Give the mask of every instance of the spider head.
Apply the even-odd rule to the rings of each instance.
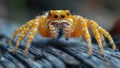
[[[47,17],[47,22],[48,26],[51,25],[53,25],[58,33],[58,37],[59,37],[63,34],[64,34],[65,31],[63,30],[68,26],[72,26],[73,22],[73,17],[69,10],[50,10]]]
[[[48,14],[48,19],[58,20],[65,19],[73,17],[72,16],[69,10],[50,10]]]
[[[61,29],[62,27],[62,29],[66,27],[67,25],[71,25],[72,27],[73,21],[72,15],[69,10],[50,10],[48,14],[47,21],[47,22],[50,26],[51,24],[55,26],[56,27]]]

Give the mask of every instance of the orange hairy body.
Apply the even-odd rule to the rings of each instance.
[[[111,44],[113,49],[116,50],[116,45],[115,45],[113,40],[112,39],[111,35],[104,29],[100,26],[94,21],[89,19],[85,19],[85,18],[79,15],[72,15],[69,10],[51,10],[44,15],[38,16],[34,19],[29,21],[24,25],[17,29],[16,30],[11,38],[10,42],[9,40],[9,45],[11,45],[11,43],[14,38],[18,34],[19,34],[16,44],[15,49],[14,47],[14,52],[16,52],[18,48],[19,43],[23,40],[27,33],[28,35],[28,40],[25,50],[25,54],[27,54],[31,43],[33,38],[34,38],[36,32],[38,32],[41,36],[49,38],[57,38],[62,34],[64,34],[66,40],[67,40],[72,37],[82,37],[82,35],[85,39],[88,46],[88,54],[91,55],[92,53],[91,38],[88,28],[91,28],[95,37],[97,42],[100,49],[100,54],[103,54],[103,48],[106,44],[104,38],[105,37],[109,39],[107,40],[109,40]]]

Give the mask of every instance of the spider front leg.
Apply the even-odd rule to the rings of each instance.
[[[52,38],[56,38],[56,36],[57,34],[54,26],[50,24],[49,26],[50,34]]]
[[[69,24],[67,27],[66,25],[65,32],[65,38],[67,41],[70,37],[71,31],[71,26]]]

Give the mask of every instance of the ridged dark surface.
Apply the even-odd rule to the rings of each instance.
[[[15,44],[15,40],[13,43],[9,48],[7,45],[7,41],[8,43],[9,38],[12,34],[13,30],[14,31],[16,27],[13,23],[11,26],[8,26],[4,24],[0,24],[1,28],[0,26],[0,68],[120,68],[120,53],[118,52],[116,52],[109,48],[108,47],[104,48],[104,55],[100,55],[99,52],[98,46],[95,44],[91,45],[93,46],[93,55],[91,56],[90,57],[87,53],[87,46],[84,41],[80,42],[79,43],[79,39],[71,39],[68,41],[63,40],[65,39],[61,39],[57,41],[55,41],[51,39],[46,39],[39,37],[40,38],[36,37],[35,38],[32,43],[30,48],[29,51],[28,55],[24,55],[23,50],[24,52],[24,48],[25,42],[24,40],[19,47],[19,48],[18,52],[14,53],[9,51],[13,50]],[[7,29],[8,28],[10,29]]]

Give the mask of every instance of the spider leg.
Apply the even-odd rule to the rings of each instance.
[[[15,30],[14,34],[13,34],[8,43],[9,47],[10,46],[13,40],[16,36],[25,26],[23,24],[23,26]]]
[[[53,25],[49,25],[49,27],[50,33],[52,38],[56,38],[57,33],[56,32],[55,27]]]
[[[28,54],[28,50],[33,39],[37,31],[40,24],[39,23],[39,19],[37,19],[33,20],[33,23],[32,23],[30,31],[29,31],[27,43],[25,49],[24,53],[27,54]]]
[[[23,28],[20,32],[19,34],[18,32],[19,35],[14,49],[14,52],[16,52],[18,48],[18,46],[23,39],[25,37],[29,30],[31,26],[32,22],[33,21],[29,21],[29,22],[25,24]],[[21,27],[20,26],[20,28],[21,28]]]
[[[105,39],[103,35],[101,33],[100,35],[102,39],[102,43],[104,47],[107,45],[105,41]]]
[[[86,27],[82,27],[84,37],[88,45],[88,54],[91,55],[92,53],[92,48],[91,41],[91,37],[89,32],[87,26]]]
[[[87,23],[92,29],[96,39],[98,43],[100,50],[101,55],[103,52],[103,46],[101,45],[103,45],[106,46],[104,45],[105,43],[104,39],[100,36],[103,35],[109,39],[110,43],[111,43],[114,50],[116,50],[116,47],[112,39],[112,38],[108,32],[98,25],[95,21],[89,20],[88,19]],[[102,42],[103,40],[104,42]]]
[[[99,29],[98,27],[100,33],[104,35],[106,37],[107,37],[111,44],[113,49],[116,50],[116,46],[110,34],[105,30],[101,27],[99,25]]]
[[[103,42],[102,44],[103,39],[101,34],[100,33],[98,29],[99,26],[95,21],[91,20],[87,20],[87,23],[91,28],[95,37],[97,42],[100,49],[100,54],[103,54],[104,50],[103,52]]]
[[[71,26],[67,26],[65,29],[65,36],[66,40],[68,40],[70,36],[71,30]]]
[[[83,32],[84,37],[88,45],[88,54],[91,55],[92,53],[92,47],[91,42],[91,38],[87,25],[85,20],[81,20],[80,25],[81,23],[81,28]]]
[[[91,38],[88,28],[86,21],[82,16],[78,16],[76,15],[75,14],[74,19],[77,21],[73,23],[77,23],[74,25],[75,27],[74,31],[71,36],[74,37],[81,37],[83,35],[88,46],[88,54],[91,55],[92,53],[92,44],[91,46],[92,42],[91,44]],[[79,30],[79,31],[78,32],[78,30]]]
[[[32,24],[30,24],[31,22],[30,20],[27,24],[26,22],[26,25],[24,25],[17,29],[16,30],[13,34],[12,37],[11,37],[9,42],[8,43],[9,47],[10,46],[13,40],[19,33],[20,32],[23,30],[27,31],[24,29],[28,27]]]
[[[100,54],[103,54],[103,50],[102,39],[100,34],[97,28],[99,26],[95,23],[92,23],[91,26],[91,28],[95,37],[97,42],[100,49]],[[93,22],[92,20],[91,22]]]

